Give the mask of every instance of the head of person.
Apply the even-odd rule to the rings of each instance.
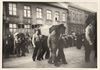
[[[89,25],[95,25],[97,21],[96,13],[94,14],[89,14],[89,15],[86,21],[86,27]]]
[[[37,29],[35,33],[38,35],[41,35],[41,30],[39,29]]]

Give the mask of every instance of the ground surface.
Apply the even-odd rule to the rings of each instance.
[[[68,63],[69,64],[64,64],[60,65],[59,69],[60,68],[96,68],[97,64],[96,65],[96,60],[94,60],[93,55],[94,57],[94,52],[91,53],[91,61],[87,63],[86,61],[85,63],[84,56],[84,51],[85,53],[83,46],[80,50],[75,47],[70,47],[72,48],[65,48],[64,51],[66,58],[66,59]],[[32,52],[28,53],[30,54],[26,54],[28,55],[24,57],[20,57],[12,56],[12,57],[7,59],[3,59],[3,67],[6,68],[57,68],[52,64],[48,64],[48,61],[47,63],[48,60],[36,61],[32,61]]]

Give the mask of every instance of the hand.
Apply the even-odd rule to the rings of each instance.
[[[35,48],[37,46],[34,45],[33,47]]]

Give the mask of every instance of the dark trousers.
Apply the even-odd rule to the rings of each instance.
[[[24,56],[25,56],[25,45],[17,43],[16,44],[16,52],[17,56],[21,56],[19,55]],[[22,53],[19,52],[22,51]]]
[[[77,40],[77,44],[76,45],[77,49],[81,49],[82,45],[82,41],[81,40]]]
[[[58,51],[58,55],[56,59],[56,63],[60,61],[65,64],[67,63],[64,53],[63,48],[60,48]]]
[[[50,53],[47,43],[47,37],[45,36],[43,36],[41,40],[41,46],[42,44],[41,49],[39,56],[36,58],[41,59],[43,59],[44,54],[45,55],[45,59],[48,59],[50,55]]]
[[[95,54],[95,58],[97,58],[97,46],[94,47]]]
[[[52,63],[57,64],[56,58],[57,54],[56,56],[57,48],[52,48],[54,49],[51,49],[50,53],[51,51],[50,56],[48,63],[52,64],[54,64]]]
[[[85,39],[84,43],[85,49],[85,60],[86,62],[90,61],[90,58],[91,50],[94,50],[95,55],[94,58],[97,58],[97,43],[95,42],[94,41],[93,45],[89,45],[88,41]]]
[[[33,57],[34,62],[36,58],[37,56],[39,60],[40,56],[40,54],[39,56],[41,49],[41,42],[37,42],[35,43],[36,47],[34,49],[32,59]]]
[[[10,45],[6,45],[6,47],[4,49],[4,54],[6,55],[4,55],[7,59],[9,57],[10,53],[10,47],[9,49]]]
[[[85,47],[85,60],[86,62],[90,61],[90,54],[93,46],[89,45],[89,42],[85,39],[84,45]]]
[[[95,39],[94,45],[95,57],[96,59],[97,57],[97,40]]]
[[[26,49],[24,44],[23,46],[22,44],[21,49],[22,53],[21,56],[25,56]]]
[[[15,43],[16,47],[15,52],[17,55],[18,56],[20,56],[20,47],[19,43]]]
[[[90,59],[91,47],[92,46],[88,45],[85,47],[85,60],[86,62],[90,61]]]
[[[38,59],[43,59],[44,53],[45,55],[45,59],[48,59],[50,56],[50,52],[48,47],[47,46],[43,46],[41,49],[41,52],[37,58]]]
[[[45,58],[48,59],[50,56],[50,52],[48,47],[47,46]]]

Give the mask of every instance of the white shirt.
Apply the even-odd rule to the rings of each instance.
[[[36,37],[36,41],[37,39],[38,41],[40,36],[41,39],[42,35],[37,36],[39,35],[35,34],[37,33],[33,34],[32,41],[33,47],[36,47],[35,43],[35,39]]]
[[[92,26],[90,23],[86,28],[85,31],[85,36],[90,45],[92,45],[92,42],[89,35],[90,34],[89,30],[91,30]]]
[[[14,42],[18,43],[17,35],[18,33],[17,31],[14,35]]]
[[[33,34],[32,39],[33,48],[34,47],[36,47],[34,41],[34,37],[35,39],[36,34]]]

